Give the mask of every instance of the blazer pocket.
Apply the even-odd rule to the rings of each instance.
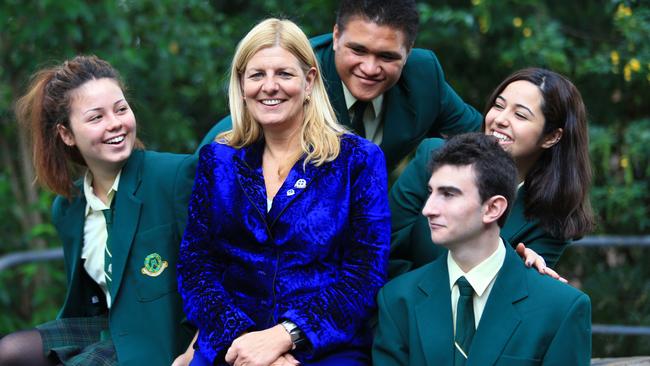
[[[137,297],[140,302],[147,302],[155,300],[171,292],[177,291],[176,267],[179,244],[172,223],[150,229],[136,235],[135,241],[130,255],[131,269],[134,277]]]
[[[514,356],[502,355],[495,364],[495,366],[528,366],[541,365],[541,360]]]

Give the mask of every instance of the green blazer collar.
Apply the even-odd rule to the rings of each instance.
[[[113,226],[112,236],[113,254],[113,285],[111,288],[111,298],[115,301],[118,295],[126,265],[130,251],[138,225],[142,206],[142,201],[136,197],[142,178],[142,167],[144,159],[144,150],[134,150],[131,156],[123,168],[115,203],[115,220]]]
[[[449,253],[446,252],[432,264],[423,277],[424,279],[418,284],[418,288],[424,295],[423,300],[415,306],[416,325],[423,352],[428,365],[450,365],[454,364],[453,343],[453,325],[451,307],[448,269],[446,257]]]
[[[316,51],[320,57],[320,64],[327,92],[339,123],[351,128],[351,122],[348,114],[341,80],[336,69],[332,39],[332,34],[325,34],[311,39],[312,46]]]
[[[68,276],[68,280],[71,285],[77,283],[83,270],[83,261],[80,260],[82,251],[86,201],[83,192],[74,199],[70,201],[66,209],[57,226],[62,232],[61,238],[64,240],[64,244],[68,249],[64,251],[65,261],[69,267],[67,270]],[[83,189],[83,185],[81,181],[74,183],[79,189]],[[67,291],[67,296],[72,296],[72,291]],[[69,303],[67,297],[65,303]]]
[[[496,280],[480,321],[470,352],[467,365],[489,365],[495,362],[521,321],[516,304],[528,296],[525,268],[522,261],[504,239],[506,250],[506,258]],[[453,364],[453,328],[447,260],[448,251],[432,263],[417,288],[423,293],[424,299],[415,306],[415,314],[421,346],[427,361],[427,365],[438,365]]]
[[[526,194],[525,187],[521,187],[518,191],[514,201],[514,203],[505,224],[501,230],[501,236],[505,238],[513,238],[518,236],[532,225],[537,225],[537,220],[527,220],[524,213],[525,209],[525,200]]]
[[[144,151],[135,149],[123,168],[115,203],[115,220],[112,233],[113,239],[113,285],[110,292],[114,302],[118,293],[130,250],[139,221],[142,203],[135,195],[140,185],[142,172],[142,166],[144,158]],[[82,191],[78,196],[70,202],[58,226],[65,230],[66,244],[70,248],[66,252],[66,261],[70,266],[69,273],[71,279],[78,278],[83,270],[83,261],[80,260],[82,251],[86,201]],[[83,189],[82,180],[74,183],[79,189]]]
[[[412,103],[413,98],[410,97],[410,91],[402,77],[396,84],[384,93],[383,112],[383,137],[380,146],[382,150],[392,152],[404,149],[404,144],[413,140],[420,140],[425,136],[414,136],[414,130],[417,124],[417,116],[414,105]],[[387,166],[394,166],[400,161],[391,161],[395,158],[396,154],[386,154]]]
[[[504,240],[506,251],[506,256],[503,266],[499,272],[487,302],[478,327],[469,353],[468,366],[489,365],[494,364],[509,340],[521,322],[521,318],[516,304],[528,297],[528,288],[526,280],[526,270],[522,261],[509,244]]]

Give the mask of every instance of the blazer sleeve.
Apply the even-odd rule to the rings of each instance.
[[[432,59],[431,64],[436,75],[437,82],[435,90],[440,104],[440,112],[437,117],[437,123],[433,124],[436,129],[429,132],[427,136],[436,136],[439,134],[446,137],[468,132],[475,132],[480,130],[482,125],[483,119],[482,115],[474,108],[464,102],[446,81],[442,68],[437,58],[433,52],[427,50],[428,56]]]
[[[210,130],[203,138],[196,150],[195,154],[198,154],[201,148],[205,145],[212,143],[218,135],[222,132],[224,132],[232,129],[232,120],[230,115],[228,115],[215,124]]]
[[[379,289],[386,282],[386,275],[390,233],[390,216],[387,198],[387,176],[383,152],[375,145],[369,143],[358,149],[352,154],[350,192],[351,207],[348,237],[343,249],[338,279],[332,286],[327,286],[318,291],[293,300],[289,303],[288,310],[279,317],[291,320],[304,332],[312,347],[309,357],[316,357],[326,353],[332,349],[348,344],[370,318],[376,307],[375,298]]]
[[[378,325],[373,344],[372,353],[373,365],[378,366],[389,366],[408,365],[408,345],[405,337],[398,324],[403,324],[407,321],[405,319],[397,320],[393,317],[393,314],[400,313],[400,309],[390,307],[387,303],[384,294],[385,290],[383,288],[378,295],[378,310],[379,316]]]
[[[64,254],[64,265],[67,282],[67,287],[66,292],[68,293],[72,292],[69,286],[73,281],[74,276],[73,271],[73,263],[79,259],[75,257],[75,253],[70,250],[70,246],[65,236],[61,234],[65,232],[61,221],[66,212],[66,209],[69,205],[69,201],[65,198],[63,196],[57,195],[54,199],[51,209],[51,213],[52,221],[62,245]],[[66,301],[60,310],[58,318],[65,313],[66,315],[70,313],[69,308],[68,301]],[[76,304],[82,303],[79,298],[76,297],[73,299],[69,303]],[[82,316],[80,312],[74,312],[75,315]],[[80,228],[83,228],[83,223],[81,223]]]
[[[176,225],[179,233],[183,233],[187,224],[188,204],[192,191],[193,184],[196,173],[196,169],[198,160],[198,155],[187,155],[178,165],[175,176],[173,192],[173,204],[175,215]]]
[[[444,140],[437,138],[426,139],[419,145],[413,158],[393,185],[390,191],[389,200],[391,215],[391,242],[389,266],[389,278],[393,278],[400,274],[410,271],[416,267],[415,258],[425,263],[435,259],[435,254],[421,253],[425,251],[432,251],[436,249],[431,242],[428,226],[421,212],[428,195],[427,185],[430,175],[429,162],[432,154],[444,144]],[[420,221],[425,222],[426,230],[416,230]]]
[[[548,348],[543,360],[542,364],[547,366],[554,365],[590,365],[591,359],[591,304],[588,296],[581,293],[572,305],[563,320]]]
[[[552,236],[551,234],[541,227],[538,220],[525,217],[525,202],[527,195],[525,188],[521,188],[518,194],[505,226],[501,230],[503,237],[515,247],[518,243],[523,243],[529,248],[533,250],[544,258],[548,266],[553,268],[566,248],[571,242],[571,240],[566,240]]]
[[[512,244],[516,246],[520,242],[525,244],[527,248],[531,249],[544,258],[547,266],[554,268],[563,252],[571,242],[571,240],[564,240],[556,238],[552,236],[536,224],[533,230],[522,237],[515,237],[507,240]]]
[[[214,170],[220,168],[215,166],[212,149],[207,146],[201,149],[195,181],[188,209],[188,221],[180,248],[178,266],[178,285],[188,320],[200,329],[197,342],[202,354],[212,362],[229,347],[231,342],[255,324],[242,310],[235,306],[230,296],[220,283],[225,265],[211,248],[213,242],[210,229],[214,219],[210,211],[209,206],[214,185]]]

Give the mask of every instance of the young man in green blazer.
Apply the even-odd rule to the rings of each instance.
[[[440,64],[433,52],[413,47],[417,33],[419,17],[414,0],[377,0],[373,1],[341,0],[333,33],[315,37],[311,41],[319,62],[329,97],[340,123],[380,146],[385,154],[389,172],[426,137],[443,136],[479,130],[482,120],[481,115],[472,107],[464,103],[446,81]],[[232,128],[229,116],[220,122],[204,137],[201,146],[214,140],[218,133]]]
[[[589,297],[570,286],[526,268],[509,244],[500,238],[500,228],[504,223],[514,198],[516,186],[516,169],[511,158],[492,137],[479,134],[468,134],[452,138],[434,157],[432,163],[433,171],[428,184],[430,193],[422,212],[427,217],[433,242],[449,250],[433,262],[390,281],[378,294],[379,320],[373,351],[373,363],[380,366],[395,365],[589,365],[591,350],[591,309]]]
[[[429,263],[446,251],[443,247],[434,245],[432,241],[427,218],[420,214],[422,207],[428,196],[426,186],[430,176],[429,164],[431,156],[444,145],[445,140],[438,138],[424,139],[417,149],[415,155],[392,186],[389,195],[389,200],[391,211],[392,230],[391,237],[391,250],[389,262],[389,279]],[[510,202],[511,208],[508,217],[501,229],[501,237],[512,245],[523,243],[538,254],[543,257],[547,266],[554,268],[566,247],[570,244],[570,240],[564,240],[554,237],[540,226],[538,220],[526,217],[524,210],[526,193],[525,188],[522,186],[518,188],[514,202]]]

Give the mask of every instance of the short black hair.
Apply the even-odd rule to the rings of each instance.
[[[340,31],[344,30],[351,18],[356,17],[362,17],[369,21],[384,26],[388,26],[400,30],[404,33],[407,48],[410,49],[413,45],[418,32],[419,22],[419,15],[415,0],[341,0],[337,14],[336,24]]]
[[[430,165],[432,174],[441,167],[446,165],[459,166],[471,165],[475,173],[477,189],[482,203],[491,197],[498,195],[505,197],[508,203],[507,209],[497,222],[500,227],[504,225],[514,201],[517,183],[517,172],[515,164],[511,156],[505,150],[501,148],[496,138],[480,133],[467,133],[451,137],[441,149],[433,153]]]

